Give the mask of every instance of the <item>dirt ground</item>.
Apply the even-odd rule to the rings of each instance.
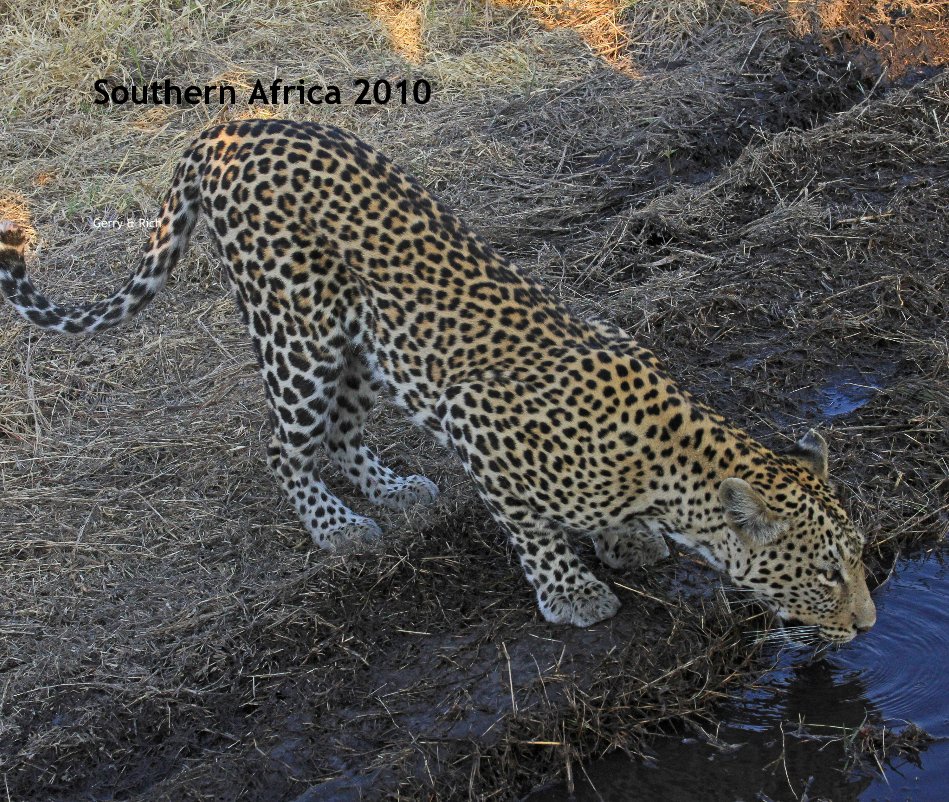
[[[898,551],[945,534],[949,520],[949,343],[947,339],[949,240],[949,13],[942,2],[704,0],[435,2],[209,3],[134,0],[15,3],[0,0],[1,212],[34,232],[36,282],[58,300],[97,298],[126,276],[145,234],[94,227],[93,220],[151,218],[186,141],[212,122],[246,116],[284,116],[340,124],[393,155],[511,257],[584,311],[613,319],[654,349],[688,388],[777,448],[817,423],[831,444],[833,473],[871,544],[867,562],[880,580]],[[265,467],[266,419],[256,366],[201,228],[169,287],[132,326],[78,341],[32,331],[8,309],[0,311],[0,788],[12,800],[127,800],[516,799],[538,783],[581,773],[584,760],[618,749],[634,753],[654,731],[714,726],[716,704],[768,663],[750,634],[768,621],[686,554],[645,574],[595,571],[613,584],[625,605],[614,620],[583,632],[542,622],[521,571],[453,460],[382,403],[371,426],[374,445],[394,467],[435,478],[444,496],[432,510],[375,516],[388,531],[384,553],[354,558],[316,552]],[[353,78],[428,79],[434,94],[425,106],[95,106],[92,81],[252,84],[274,76],[349,87]]]

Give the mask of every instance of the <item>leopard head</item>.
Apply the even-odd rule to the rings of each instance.
[[[792,453],[776,459],[758,474],[742,478],[732,477],[722,481],[717,492],[728,524],[738,545],[726,569],[737,586],[750,590],[782,619],[815,627],[823,640],[843,644],[875,625],[876,609],[868,591],[862,559],[864,540],[838,501],[828,481],[827,442],[813,430],[800,440]]]

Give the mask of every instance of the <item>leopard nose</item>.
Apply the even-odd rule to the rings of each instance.
[[[854,625],[857,632],[864,633],[870,630],[876,622],[876,612],[875,607],[868,596],[866,603],[854,613]]]

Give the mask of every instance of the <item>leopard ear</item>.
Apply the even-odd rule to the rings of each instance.
[[[816,430],[812,429],[798,440],[796,445],[788,454],[801,462],[820,478],[826,480],[829,474],[828,467],[828,450],[826,441]]]
[[[775,540],[786,528],[786,521],[779,515],[769,510],[764,496],[740,478],[727,478],[720,483],[718,491],[719,499],[723,506],[726,519],[730,526],[741,535],[756,545],[765,545]]]

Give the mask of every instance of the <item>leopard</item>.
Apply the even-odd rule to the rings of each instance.
[[[269,119],[235,121],[208,127],[182,153],[153,229],[130,276],[114,293],[94,302],[56,304],[36,288],[27,270],[27,231],[9,220],[0,224],[0,289],[21,317],[44,329],[74,335],[108,330],[136,316],[162,289],[186,249],[198,219],[204,216],[259,365],[272,428],[266,460],[315,545],[337,553],[379,548],[383,532],[374,519],[355,513],[319,478],[322,455],[374,504],[397,510],[436,503],[440,489],[424,475],[401,476],[383,463],[365,440],[365,421],[383,392],[418,426],[455,453],[487,510],[502,528],[536,596],[539,611],[548,623],[590,627],[614,616],[622,605],[615,592],[590,569],[575,547],[576,537],[590,537],[596,558],[611,569],[636,571],[671,557],[673,545],[695,552],[737,589],[748,592],[773,612],[774,623],[796,622],[827,644],[844,644],[876,623],[863,560],[865,537],[850,518],[829,478],[827,441],[813,429],[788,449],[770,449],[676,383],[655,354],[614,323],[580,313],[485,240],[418,181],[382,153],[341,128],[312,122]]]

